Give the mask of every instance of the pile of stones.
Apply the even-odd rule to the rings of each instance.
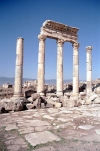
[[[94,91],[90,92],[91,93],[86,94],[85,84],[81,85],[80,84],[80,89],[83,91],[78,94],[79,95],[74,95],[72,91],[69,90],[65,91],[63,96],[57,96],[57,94],[55,93],[51,93],[51,91],[46,91],[45,96],[41,96],[40,94],[36,93],[36,91],[32,89],[25,90],[24,95],[24,97],[19,98],[13,97],[9,99],[5,98],[0,100],[0,112],[5,113],[3,112],[15,111],[19,111],[32,109],[41,108],[50,108],[50,107],[54,108],[67,107],[71,108],[72,107],[78,107],[82,105],[100,104],[100,86],[98,85],[95,86]],[[65,89],[71,89],[72,87],[68,85]],[[52,89],[55,90],[57,90],[53,87]],[[48,88],[50,89],[49,85]]]

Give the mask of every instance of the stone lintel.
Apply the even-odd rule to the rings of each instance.
[[[60,39],[60,38],[65,40],[63,41],[74,43],[75,41],[76,43],[78,38],[77,33],[79,29],[74,27],[69,27],[71,26],[66,25],[56,22],[48,20],[44,22],[42,27],[41,28],[41,32],[39,33],[46,35],[48,39],[49,38],[56,39]]]
[[[45,34],[43,35],[47,36],[47,38],[55,39],[55,40],[60,39],[64,40],[64,42],[78,43],[77,42],[78,36],[73,36],[69,34],[70,35],[61,33],[53,32],[51,30],[51,32],[47,29],[43,29],[41,32],[41,34]]]
[[[43,26],[41,27],[46,28],[59,31],[60,32],[66,32],[66,33],[70,32],[72,34],[77,35],[77,33],[79,29],[78,28],[69,26],[61,23],[50,20],[46,20],[43,24]]]

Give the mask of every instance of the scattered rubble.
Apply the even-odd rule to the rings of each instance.
[[[95,84],[95,85],[93,84],[94,91],[90,92],[91,93],[86,94],[86,84],[83,82],[81,82],[79,88],[80,89],[81,87],[81,92],[77,95],[73,95],[72,89],[72,85],[70,84],[64,84],[64,94],[63,96],[57,96],[57,94],[52,91],[52,93],[51,94],[51,89],[54,90],[56,90],[56,87],[47,85],[45,85],[45,90],[47,87],[47,90],[45,92],[45,96],[42,96],[33,89],[26,89],[26,87],[24,92],[23,90],[23,98],[13,98],[15,97],[8,98],[4,97],[6,98],[0,100],[0,112],[3,113],[11,111],[17,111],[34,109],[39,108],[46,108],[50,107],[54,108],[67,107],[71,108],[76,107],[80,107],[78,106],[85,105],[100,104],[100,95],[99,91],[100,87],[99,88],[99,83]],[[37,81],[36,80],[32,82],[30,82],[30,83],[36,86],[37,85]],[[29,82],[28,81],[24,83],[24,84]],[[67,91],[65,91],[66,88]]]

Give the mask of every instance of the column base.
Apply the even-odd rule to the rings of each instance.
[[[14,93],[13,97],[16,98],[24,98],[23,94],[22,93],[18,94],[20,93]]]
[[[59,93],[59,90],[56,94],[58,95],[56,96],[63,96],[63,92],[61,90]]]

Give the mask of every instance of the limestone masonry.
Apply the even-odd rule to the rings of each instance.
[[[17,39],[16,54],[16,60],[15,75],[15,80],[14,93],[14,97],[22,97],[22,85],[23,71],[23,43],[24,39],[23,38],[19,38]]]
[[[78,28],[72,27],[68,27],[70,26],[66,25],[56,22],[50,20],[46,20],[41,28],[40,35],[38,35],[39,41],[39,46],[38,63],[38,87],[37,92],[41,94],[42,95],[44,95],[44,84],[45,62],[45,42],[46,38],[50,38],[58,40],[57,41],[57,94],[58,96],[62,96],[63,94],[63,48],[64,42],[68,42],[72,43],[73,49],[73,94],[78,94],[79,90],[79,65],[78,52],[79,44],[77,40],[78,38],[77,34],[78,30]]]
[[[99,85],[92,85],[92,53],[91,55],[92,50],[92,46],[87,46],[86,49],[86,63],[87,71],[86,73],[87,79],[86,83],[79,83],[79,51],[78,32],[78,28],[73,27],[49,20],[46,20],[43,24],[40,30],[40,34],[38,36],[39,41],[38,62],[38,73],[37,80],[33,81],[26,81],[23,85],[23,67],[24,39],[20,37],[20,38],[17,39],[16,51],[16,55],[15,76],[15,80],[13,98],[12,96],[8,99],[9,98],[5,99],[3,98],[0,102],[0,111],[3,112],[14,110],[12,111],[18,111],[28,109],[42,108],[53,107],[57,108],[62,107],[77,107],[82,105],[85,104],[100,103],[100,98],[99,94],[100,92]],[[47,38],[51,38],[55,40],[56,40],[57,46],[57,67],[56,86],[50,86],[46,84],[45,83],[45,42]],[[63,79],[63,47],[65,42],[69,42],[72,44],[73,54],[73,84],[65,84],[64,86]]]

